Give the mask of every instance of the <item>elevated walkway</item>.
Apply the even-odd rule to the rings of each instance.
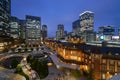
[[[74,69],[77,70],[75,69],[80,70],[80,65],[74,64],[69,64],[61,61],[57,58],[57,54],[54,54],[50,55],[50,56],[55,65],[59,67],[63,67],[71,69]]]

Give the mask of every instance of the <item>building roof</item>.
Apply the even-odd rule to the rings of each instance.
[[[120,73],[117,75],[116,75],[109,79],[110,80],[120,80]]]
[[[116,60],[120,60],[120,56],[116,55],[104,55],[103,54],[102,59],[107,59]]]
[[[78,16],[81,16],[86,13],[94,13],[91,11],[85,11]]]
[[[89,51],[93,53],[100,54],[108,54],[110,51],[112,55],[119,54],[120,56],[120,47],[105,47],[92,45],[88,45],[84,43],[76,43],[78,44],[67,42],[63,42],[51,40],[47,40],[50,42],[56,42],[59,46],[59,44],[63,46],[66,46],[66,48],[71,49],[80,49],[84,51]]]

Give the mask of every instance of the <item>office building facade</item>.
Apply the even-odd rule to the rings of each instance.
[[[72,31],[74,34],[75,35],[79,35],[80,31],[80,20],[79,19],[75,21],[72,23]]]
[[[56,39],[58,40],[65,37],[64,25],[62,24],[60,24],[59,23],[58,28],[56,32]]]
[[[41,18],[39,17],[27,15],[26,18],[26,38],[28,43],[29,41],[29,44],[34,44],[36,41],[38,45],[39,42],[41,37]]]
[[[91,42],[96,40],[96,32],[90,31],[85,31],[85,32],[81,34],[83,35],[82,38],[83,38],[85,42]]]
[[[90,41],[88,42],[93,41],[95,40],[94,24],[94,13],[90,11],[86,11],[80,14],[80,36],[85,40],[83,41],[87,42]]]
[[[47,37],[47,25],[42,25],[42,41],[44,42]]]
[[[26,20],[19,20],[19,35],[20,39],[26,39]]]
[[[14,38],[18,38],[19,40],[19,19],[17,17],[11,16],[10,21],[10,36]]]
[[[9,21],[11,13],[11,0],[0,0],[0,34],[8,34],[9,35],[10,34],[10,30]]]
[[[120,27],[118,30],[118,36],[120,36]]]
[[[112,35],[113,37],[115,33],[115,27],[113,26],[101,26],[103,27],[99,27],[98,31],[100,38],[103,38],[103,40],[111,40],[112,39]]]
[[[79,30],[83,33],[85,31],[94,31],[94,13],[90,11],[86,11],[80,14],[80,23],[81,29]]]

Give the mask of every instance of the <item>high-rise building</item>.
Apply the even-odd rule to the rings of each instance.
[[[63,35],[65,35],[64,32],[64,25],[63,24],[59,24],[58,27],[56,34],[56,39],[58,40],[66,36]]]
[[[10,36],[14,38],[19,38],[19,19],[17,17],[11,16],[10,21]]]
[[[20,39],[26,39],[26,20],[19,20],[19,35]]]
[[[10,30],[9,26],[10,28],[9,24],[9,20],[11,13],[11,0],[0,0],[0,34],[4,34],[4,33],[9,35],[10,31],[9,28]]]
[[[88,42],[93,41],[95,40],[94,24],[94,13],[90,11],[86,11],[80,14],[80,36],[85,40],[83,41],[87,42],[90,41]]]
[[[120,27],[118,30],[118,36],[120,36]]]
[[[97,40],[96,39],[96,32],[90,31],[85,31],[82,35],[84,36],[82,36],[85,42],[89,42]]]
[[[47,34],[47,25],[42,25],[42,40],[44,43],[45,38],[46,40]]]
[[[86,11],[81,14],[80,15],[80,26],[81,26],[80,30],[83,34],[84,31],[94,31],[94,13],[90,11]]]
[[[26,42],[31,42],[28,44],[32,44],[33,43],[34,45],[35,42],[39,43],[37,42],[40,41],[41,35],[41,18],[39,17],[27,15],[26,18],[26,38],[28,41]],[[38,41],[36,41],[36,40],[37,40]]]
[[[79,35],[80,31],[80,20],[79,19],[75,21],[72,23],[72,29],[73,27],[72,31],[74,34],[75,35]]]
[[[64,34],[65,38],[67,35],[67,31],[65,29]]]
[[[115,30],[114,26],[101,26],[103,27],[99,27],[98,31],[99,35],[102,40],[111,40],[112,36],[114,36],[115,32]]]
[[[98,28],[100,29],[98,30],[99,34],[104,35],[114,35],[115,34],[115,30],[114,26],[103,26]]]

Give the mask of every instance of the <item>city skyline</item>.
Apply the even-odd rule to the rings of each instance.
[[[41,17],[41,24],[46,24],[48,27],[48,36],[51,37],[55,36],[55,32],[57,31],[57,25],[59,24],[63,24],[65,26],[65,30],[69,31],[68,32],[72,31],[72,22],[78,19],[80,14],[85,11],[90,11],[94,12],[95,17],[94,22],[94,28],[96,32],[98,29],[98,27],[108,25],[114,25],[116,29],[118,29],[120,25],[119,22],[120,18],[119,13],[120,15],[120,10],[118,6],[119,6],[120,2],[119,0],[114,1],[112,0],[108,0],[102,1],[104,0],[98,1],[94,1],[96,0],[90,1],[81,1],[83,0],[69,1],[68,3],[68,0],[64,1],[64,0],[59,1],[51,0],[53,1],[45,0],[33,0],[29,1],[29,0],[20,1],[12,0],[11,9],[12,16],[15,16],[21,19],[25,19],[25,15],[30,15],[37,16]]]
[[[120,18],[120,8],[119,10],[120,1],[116,0],[114,1],[110,0],[100,1],[90,0],[92,1],[80,0],[40,0],[0,0],[0,80],[24,80],[22,79],[29,80],[67,80],[116,80],[120,79],[119,77],[120,71],[120,22],[119,24]]]

